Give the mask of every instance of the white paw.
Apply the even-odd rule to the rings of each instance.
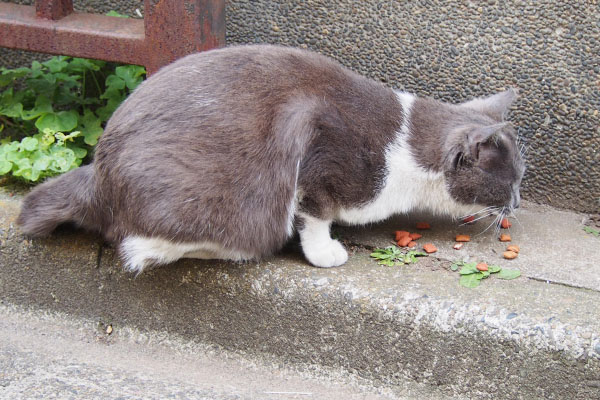
[[[317,243],[312,243],[306,246],[306,243],[302,243],[304,254],[308,261],[313,265],[317,267],[328,268],[338,266],[344,264],[348,259],[348,253],[339,241],[331,239],[328,241]]]

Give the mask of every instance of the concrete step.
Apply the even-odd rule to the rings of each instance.
[[[410,384],[413,395],[401,395],[388,389],[375,389],[366,381],[338,371],[317,366],[291,368],[275,361],[227,351],[217,346],[197,343],[165,332],[142,331],[122,326],[108,336],[105,327],[99,327],[97,321],[73,318],[64,314],[25,309],[9,305],[0,305],[0,398],[5,399],[167,399],[291,399],[353,399],[368,400],[397,398],[410,399],[439,397],[422,385]]]
[[[416,398],[443,396],[487,398],[564,398],[587,399],[600,397],[600,265],[600,239],[582,231],[583,215],[527,204],[518,215],[522,225],[511,230],[514,242],[523,248],[517,260],[507,261],[501,258],[502,247],[489,231],[477,236],[460,251],[451,250],[455,233],[481,233],[491,220],[464,227],[428,216],[396,219],[366,228],[336,228],[336,232],[352,251],[348,264],[331,270],[308,267],[295,245],[264,262],[239,264],[215,261],[185,260],[135,277],[122,271],[113,249],[103,244],[99,238],[64,228],[48,239],[32,241],[21,236],[14,224],[21,196],[0,192],[0,298],[7,304],[66,314],[71,318],[96,321],[102,328],[111,324],[115,337],[131,327],[146,332],[160,332],[196,342],[214,344],[231,351],[277,360],[286,365],[314,365],[342,371],[401,398],[427,387],[428,395]],[[415,221],[427,217],[432,227],[419,242],[432,241],[441,251],[412,265],[392,268],[379,266],[368,256],[372,247],[390,245],[394,230],[412,227]],[[491,276],[474,289],[460,287],[458,273],[450,271],[450,263],[458,259],[477,260],[522,270],[523,277],[507,282]]]

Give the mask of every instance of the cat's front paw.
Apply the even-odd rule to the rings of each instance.
[[[330,240],[326,242],[308,244],[308,246],[303,242],[303,251],[308,261],[316,267],[327,268],[338,266],[344,264],[348,259],[348,253],[340,242],[336,240]]]

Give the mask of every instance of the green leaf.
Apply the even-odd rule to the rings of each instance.
[[[39,170],[39,171],[43,171],[47,170],[49,166],[52,159],[48,156],[43,154],[44,153],[39,152],[38,155],[37,159],[34,161],[33,168]]]
[[[463,264],[463,267],[460,269],[459,274],[463,275],[467,275],[472,274],[479,272],[476,267],[476,263],[469,263],[467,264]]]
[[[117,17],[125,18],[129,18],[129,16],[127,15],[121,14],[113,10],[111,10],[104,15],[108,16]]]
[[[55,73],[62,71],[66,66],[67,68],[68,62],[66,61],[66,57],[62,56],[56,57],[57,56],[53,57],[49,60],[42,63],[42,65],[47,66],[45,67],[49,68],[50,72]]]
[[[81,131],[84,137],[84,142],[88,145],[92,146],[96,145],[99,138],[103,132],[103,128],[101,126],[102,120],[98,117],[89,109],[85,109],[83,117],[80,117]]]
[[[55,131],[68,132],[72,130],[77,126],[78,116],[77,112],[74,110],[70,110],[68,111],[61,111],[57,113],[48,113],[43,115],[36,121],[35,125],[41,132],[45,129],[49,129]]]
[[[74,152],[70,149],[64,147],[58,146],[55,144],[50,148],[53,159],[49,167],[51,170],[62,173],[66,172],[76,167],[75,163],[76,157]]]
[[[5,159],[0,159],[0,175],[2,175],[6,174],[11,171],[13,165],[12,162],[9,161]]]
[[[502,268],[500,266],[494,265],[489,265],[488,268],[489,272],[492,273],[498,273]]]
[[[29,151],[33,151],[37,149],[38,147],[38,140],[32,137],[27,137],[22,139],[21,144],[21,148],[24,150]]]
[[[105,65],[104,61],[95,60],[79,58],[73,58],[69,63],[65,71],[71,72],[82,73],[85,71],[100,71],[101,67]]]
[[[477,287],[480,283],[480,279],[482,279],[478,277],[478,274],[470,274],[461,276],[459,281],[460,285],[464,286],[465,287],[472,288]]]
[[[40,116],[47,113],[52,113],[53,111],[52,105],[50,100],[47,96],[41,95],[36,98],[35,105],[31,110],[24,110],[21,114],[21,118],[25,120],[31,120]]]
[[[134,65],[125,65],[123,66],[116,67],[115,72],[117,76],[123,79],[129,90],[134,90],[143,80],[142,76],[145,72],[145,69],[142,67]]]
[[[521,274],[519,270],[514,269],[503,269],[496,275],[499,279],[503,279],[507,280],[514,279],[520,276]]]
[[[583,229],[585,232],[593,235],[597,237],[599,237],[600,235],[600,231],[588,226],[584,226]]]
[[[126,85],[125,80],[120,77],[116,75],[112,74],[107,77],[105,83],[107,90],[107,91],[114,90],[122,90],[124,89]]]
[[[76,158],[79,159],[83,159],[87,154],[87,150],[80,147],[72,146],[67,147],[72,150],[74,153]]]

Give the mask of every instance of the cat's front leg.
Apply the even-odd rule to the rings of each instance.
[[[313,265],[318,267],[327,268],[342,265],[348,260],[348,253],[340,242],[330,237],[330,227],[333,220],[326,220],[304,214],[300,214],[302,221],[302,225],[299,230],[300,239],[303,252],[307,260]]]

